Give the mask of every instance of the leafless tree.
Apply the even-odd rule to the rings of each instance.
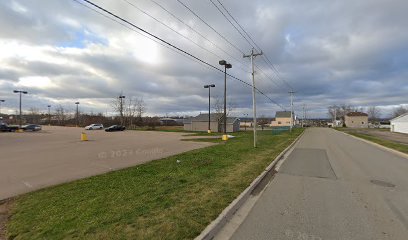
[[[408,112],[408,108],[403,106],[399,106],[399,107],[394,109],[393,114],[394,117],[397,117],[402,115]]]
[[[212,106],[214,111],[218,114],[223,114],[224,112],[224,99],[219,97],[215,97],[214,101],[213,102],[213,106]],[[231,102],[230,102],[226,104],[228,105],[227,106],[226,113],[227,117],[231,116],[231,114],[235,109],[235,104]]]
[[[367,111],[369,119],[369,120],[373,121],[377,121],[380,118],[381,112],[379,108],[375,106],[370,106],[372,107],[369,107]]]
[[[64,125],[64,123],[66,119],[66,111],[62,105],[58,105],[56,109],[55,110],[55,116],[57,120],[59,126],[60,125]]]

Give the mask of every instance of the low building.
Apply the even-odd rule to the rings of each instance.
[[[187,131],[201,131],[203,132],[208,130],[208,120],[209,122],[208,114],[201,114],[197,116],[196,117],[184,119],[184,130]],[[223,132],[224,119],[223,114],[219,114],[215,113],[210,115],[210,127],[212,132]],[[240,119],[235,117],[227,117],[227,132],[236,132],[240,130]]]
[[[368,128],[368,114],[361,112],[350,112],[345,115],[345,123],[346,127],[351,128]]]
[[[400,116],[390,120],[391,132],[395,132],[408,134],[408,113],[407,113]]]
[[[273,127],[290,127],[292,124],[292,118],[293,116],[290,111],[277,111],[275,116],[275,120],[271,122],[270,126]]]

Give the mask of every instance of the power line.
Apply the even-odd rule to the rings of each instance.
[[[226,19],[236,30],[253,48],[257,47],[258,49],[256,50],[262,51],[262,50],[259,46],[242,26],[233,16],[228,9],[224,6],[220,0],[216,0],[232,19],[241,29],[248,37],[247,39],[243,34],[231,21],[224,13],[213,1],[214,0],[209,0],[218,10]],[[278,78],[280,80],[286,84],[293,91],[293,87],[285,80],[280,77],[279,72],[274,66],[265,53],[263,57],[264,60]],[[248,39],[249,37],[254,44],[254,46]]]
[[[213,1],[214,0],[209,0],[218,10],[226,19],[237,31],[249,44],[252,48],[253,46],[250,42],[239,30],[229,19],[224,13]]]
[[[181,19],[171,12],[161,4],[154,0],[149,0],[158,6],[160,8],[166,12],[171,16],[177,20],[191,30],[211,44],[215,47],[220,50],[233,59],[238,63],[242,65],[245,65],[240,60],[233,56],[225,50],[220,47],[215,43],[209,39],[201,33],[192,27]],[[248,72],[245,70],[244,70],[244,71]]]
[[[189,11],[197,18],[221,37],[236,49],[244,55],[246,54],[240,49],[229,41],[222,35],[204,20],[196,13],[189,7],[185,4],[179,0],[177,0],[179,3]],[[275,85],[279,87],[272,78],[268,76],[268,77]],[[212,2],[217,8],[222,14],[223,12],[213,3],[215,2]],[[237,22],[238,25],[243,29],[241,25]],[[229,20],[225,15],[223,14],[226,19]],[[249,35],[245,30],[244,31],[245,33]],[[261,69],[257,66],[256,65],[257,69]],[[229,21],[231,25],[232,24],[235,27],[230,21]],[[239,32],[239,31],[237,28],[236,30]],[[241,36],[243,35],[240,32]],[[253,41],[252,37],[251,40]],[[234,20],[236,19],[234,18],[233,18]],[[230,15],[229,11],[228,12]],[[154,0],[150,0],[152,1]],[[232,18],[232,15],[231,16]]]
[[[256,43],[252,38],[239,23],[232,15],[222,3],[220,0],[217,0],[217,1],[227,13],[240,28],[248,37],[254,44],[258,49],[256,50],[261,51],[263,50],[256,44]]]
[[[241,49],[232,43],[225,37],[216,30],[204,20],[189,7],[185,4],[179,0],[176,1],[178,2],[189,11],[197,18],[202,22],[208,27],[211,29],[219,36],[223,39],[231,46],[242,54],[245,54]]]
[[[205,65],[224,74],[223,70],[205,61],[186,51],[163,39],[155,35],[140,27],[125,19],[102,7],[88,0],[81,0],[89,4],[107,14],[131,26],[145,34],[157,40],[170,47],[175,49],[180,52]],[[250,87],[254,87],[252,85],[228,73],[227,74],[228,76]],[[268,99],[273,103],[277,104],[279,106],[283,109],[283,107],[276,102],[261,91],[260,90],[256,88],[257,91]],[[79,0],[72,0],[82,5],[82,6],[86,6],[85,5],[79,2]],[[101,12],[95,11],[99,14]]]
[[[203,50],[217,57],[218,58],[222,58],[222,57],[211,51],[203,47],[199,44],[195,42],[190,38],[185,36],[174,29],[168,25],[164,23],[158,19],[147,12],[143,10],[134,4],[130,2],[127,0],[122,0],[131,6],[154,20],[164,26],[178,35],[182,37],[188,41],[192,43]]]

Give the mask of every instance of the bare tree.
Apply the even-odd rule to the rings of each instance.
[[[394,117],[397,117],[402,115],[408,112],[408,108],[403,106],[399,106],[399,107],[394,109],[393,114]]]
[[[66,119],[66,112],[63,106],[62,105],[58,105],[58,106],[55,110],[55,115],[59,126],[60,125],[64,125],[64,123]]]
[[[213,102],[213,110],[218,114],[223,114],[224,112],[224,99],[219,97],[215,97],[215,100]],[[228,118],[235,109],[235,104],[231,102],[230,101],[227,105],[226,114]]]
[[[378,121],[379,117],[380,119],[381,112],[379,108],[375,106],[372,106],[368,108],[367,112],[368,114],[369,120],[374,121]]]

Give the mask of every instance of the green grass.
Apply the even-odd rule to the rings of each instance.
[[[408,146],[406,145],[391,141],[383,139],[373,136],[366,134],[350,132],[347,132],[350,134],[357,137],[368,140],[386,147],[408,154]]]
[[[259,146],[256,150],[252,146],[252,134],[243,132],[235,134],[237,137],[225,143],[185,153],[122,170],[84,179],[31,193],[19,197],[13,202],[9,221],[6,226],[6,233],[9,239],[193,239],[261,173],[267,165],[301,133],[302,129],[296,129],[291,133],[287,132],[279,135],[271,135],[270,131],[259,132]],[[212,139],[215,143],[222,141]]]
[[[343,128],[337,128],[337,130],[342,131],[354,136],[367,140],[398,151],[408,154],[408,145],[406,145],[392,141],[384,139],[379,138],[379,137],[357,132],[355,132],[355,130]]]

